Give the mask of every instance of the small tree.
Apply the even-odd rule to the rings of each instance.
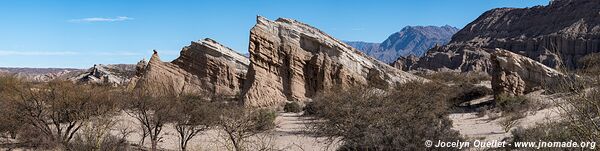
[[[151,143],[151,150],[156,151],[158,148],[158,142],[160,142],[162,138],[162,131],[165,125],[173,119],[173,114],[175,110],[173,101],[174,95],[151,95],[149,91],[139,89],[132,92],[131,96],[126,104],[126,112],[137,120],[142,128],[143,134],[147,135],[150,139]]]
[[[93,117],[107,115],[115,112],[117,108],[110,88],[91,85],[77,85],[67,81],[52,81],[52,82],[36,85],[23,82],[18,84],[8,92],[10,94],[8,100],[13,103],[12,106],[16,110],[15,115],[27,125],[38,131],[49,140],[59,143],[67,148],[69,142],[87,120]]]
[[[228,106],[224,107],[221,107],[221,114],[219,119],[218,126],[227,134],[227,139],[231,144],[234,150],[238,151],[247,150],[246,145],[249,138],[258,134],[269,130],[274,128],[275,126],[274,122],[276,115],[274,112],[264,109],[254,109],[246,108],[239,106]]]
[[[185,95],[177,98],[174,115],[173,123],[176,130],[179,135],[180,143],[180,147],[182,151],[187,151],[187,146],[189,141],[200,133],[206,130],[215,125],[218,118],[217,113],[217,108],[211,104],[208,100],[202,99],[201,97],[192,95]]]

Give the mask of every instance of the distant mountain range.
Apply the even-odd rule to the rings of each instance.
[[[370,56],[387,63],[392,63],[398,58],[402,56],[414,55],[419,57],[424,55],[428,50],[436,45],[443,45],[449,42],[454,34],[459,31],[459,29],[448,25],[439,27],[437,26],[408,26],[397,32],[389,36],[386,40],[381,43],[374,43],[358,41],[346,41],[346,43]]]

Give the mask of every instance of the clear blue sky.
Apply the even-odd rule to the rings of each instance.
[[[255,24],[256,14],[272,19],[280,17],[293,18],[309,24],[320,29],[341,40],[356,40],[372,42],[381,42],[389,35],[408,25],[449,25],[461,28],[489,9],[500,7],[528,7],[548,4],[548,0],[378,0],[350,0],[344,1],[332,0],[227,0],[101,0],[1,0],[0,5],[0,67],[64,67],[87,68],[95,64],[134,63],[145,57],[149,58],[152,49],[157,49],[164,61],[170,61],[178,56],[179,50],[193,41],[209,37],[242,53],[247,53],[249,29]]]

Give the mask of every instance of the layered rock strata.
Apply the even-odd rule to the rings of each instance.
[[[187,93],[234,96],[239,96],[240,87],[245,78],[249,60],[240,54],[210,39],[206,39],[196,42],[192,42],[190,46],[183,47],[179,57],[171,62],[162,62],[156,50],[146,66],[138,65],[137,69],[140,70],[137,81],[135,86],[129,87],[150,89],[150,91],[156,92],[173,93],[178,95]]]
[[[425,80],[417,76],[402,71],[367,56],[361,52],[313,27],[295,20],[282,18],[272,21],[259,16],[256,25],[251,29],[249,46],[250,64],[243,92],[243,102],[248,106],[254,106],[261,107],[279,105],[286,101],[304,101],[321,91],[334,87],[346,87],[360,85],[368,85],[381,88],[387,88],[399,83],[415,80]]]

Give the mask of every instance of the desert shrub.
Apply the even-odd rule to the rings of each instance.
[[[212,103],[208,100],[199,96],[195,95],[182,95],[184,96],[179,96],[174,100],[175,106],[174,115],[172,121],[177,132],[179,137],[180,148],[182,151],[186,151],[189,141],[196,136],[201,133],[216,125],[218,118],[218,108]]]
[[[163,130],[164,126],[169,123],[174,119],[175,113],[177,109],[175,106],[176,95],[170,95],[173,93],[158,94],[154,94],[147,90],[139,89],[134,91],[128,96],[126,100],[127,102],[125,108],[126,113],[137,120],[141,128],[142,136],[140,143],[140,146],[143,146],[146,137],[150,137],[151,149],[154,151],[158,149],[158,142],[162,141]]]
[[[20,144],[21,142],[20,148],[23,148],[35,150],[53,150],[59,149],[60,145],[59,146],[60,143],[55,140],[51,138],[46,136],[42,131],[35,127],[30,125],[24,125],[18,132],[19,137],[18,135],[17,139]]]
[[[243,150],[248,150],[251,145],[253,144],[249,144],[250,138],[259,134],[273,129],[276,125],[274,121],[277,116],[275,112],[267,109],[260,109],[246,108],[242,106],[233,105],[229,104],[226,104],[219,107],[221,109],[219,119],[217,125],[225,134],[224,138],[228,143],[229,149],[238,151]]]
[[[24,82],[20,83],[11,89],[5,92],[9,96],[7,100],[11,104],[10,107],[15,109],[14,116],[27,125],[28,131],[35,131],[37,136],[42,138],[33,138],[29,136],[24,136],[29,134],[22,134],[23,139],[44,140],[35,142],[45,142],[58,143],[62,147],[66,147],[70,141],[80,129],[86,121],[94,117],[108,115],[112,114],[118,110],[115,102],[115,98],[110,88],[92,85],[76,85],[69,81],[54,81],[46,83],[35,84]]]
[[[98,142],[98,144],[91,144],[90,140],[86,140],[86,139],[80,136],[75,137],[72,143],[69,144],[69,150],[76,151],[100,151],[117,150],[122,151],[131,150],[128,143],[127,144],[127,140],[123,139],[120,137],[112,135],[102,136],[102,141]]]
[[[514,96],[506,94],[500,94],[496,96],[495,97],[496,108],[505,113],[522,113],[527,111],[532,107],[532,103],[529,99],[524,96]]]
[[[318,108],[314,105],[318,105],[313,101],[309,101],[311,102],[306,102],[306,103],[303,109],[304,112],[303,115],[308,116],[310,116],[316,114]]]
[[[15,97],[16,95],[13,90],[17,87],[23,83],[21,80],[16,77],[12,76],[0,76],[0,118],[0,133],[0,137],[7,137],[16,138],[17,132],[25,123],[17,116],[16,104],[12,101],[11,97]]]
[[[595,88],[585,91],[581,91],[575,92],[570,96],[565,97],[565,102],[557,103],[561,115],[559,120],[547,120],[549,121],[526,129],[522,128],[518,128],[512,131],[513,137],[513,141],[540,141],[538,140],[547,141],[585,141],[596,142],[600,141],[600,130],[598,127],[598,123],[600,123],[600,107],[600,90]]]
[[[525,114],[521,113],[511,113],[507,115],[505,115],[504,119],[501,120],[497,123],[500,124],[505,132],[510,132],[510,131],[512,128],[520,123],[519,119],[521,119],[525,117]]]
[[[340,139],[343,143],[339,150],[419,150],[424,148],[423,142],[430,140],[454,141],[462,139],[458,132],[451,129],[453,123],[447,117],[447,102],[449,90],[447,87],[434,83],[409,82],[389,91],[363,87],[354,87],[346,89],[336,89],[322,93],[313,99],[314,116],[322,120],[310,125],[310,130],[319,136],[328,137],[330,142]]]
[[[543,81],[542,86],[546,91],[545,93],[549,94],[564,93],[579,93],[585,89],[591,87],[595,87],[593,86],[598,85],[598,80],[592,79],[594,78],[584,77],[570,73],[569,72],[565,78],[557,79],[553,80]]]
[[[285,112],[298,113],[302,111],[302,108],[299,103],[298,103],[294,101],[295,102],[286,103],[284,107],[284,110]]]
[[[122,134],[122,136],[118,136],[110,134],[110,130],[114,130],[114,127],[118,121],[110,117],[99,117],[91,120],[84,125],[81,132],[77,134],[73,141],[69,143],[68,150],[79,151],[89,151],[122,150],[128,150],[128,144],[126,139],[128,134]]]
[[[589,54],[578,60],[578,63],[580,67],[577,71],[577,73],[584,75],[587,75],[596,76],[600,75],[600,53],[591,53],[593,54]]]
[[[566,99],[567,103],[563,104],[559,104],[560,110],[561,108],[563,113],[561,115],[565,122],[583,139],[587,139],[591,141],[600,141],[600,128],[598,128],[598,123],[600,123],[600,108],[597,107],[600,106],[600,91],[597,87],[580,93],[577,93],[570,97]]]
[[[536,142],[540,141],[551,142],[566,142],[573,141],[577,142],[584,141],[590,141],[578,136],[578,132],[575,131],[569,124],[565,122],[553,121],[548,121],[548,122],[536,124],[535,126],[529,128],[517,127],[511,131],[512,136],[508,141],[515,142]],[[519,148],[519,150],[556,150],[556,148],[541,148],[539,149],[535,148]],[[513,148],[509,147],[509,149],[516,149],[518,148]]]

